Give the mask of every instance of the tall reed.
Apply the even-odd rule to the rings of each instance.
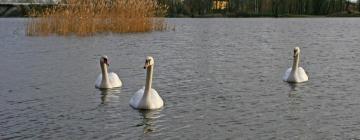
[[[34,10],[28,15],[33,18],[29,18],[29,21],[27,25],[27,35],[48,35],[52,34],[65,35],[69,35],[73,34],[81,36],[86,36],[98,33],[111,32],[117,33],[138,32],[163,31],[167,29],[167,24],[163,17],[166,11],[166,7],[158,4],[156,0],[65,0],[64,3],[39,11]]]

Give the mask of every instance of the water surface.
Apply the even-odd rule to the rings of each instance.
[[[233,19],[229,18],[205,19],[167,19],[170,23],[176,25],[176,31],[126,34],[101,34],[91,37],[61,37],[57,36],[43,37],[29,37],[24,35],[26,19],[6,19],[0,19],[0,134],[0,139],[213,139],[360,139],[360,18],[296,18],[292,19],[252,18]],[[140,111],[132,109],[128,104],[131,96],[145,84],[144,58],[151,54],[155,59],[155,66],[153,86],[167,103],[163,109],[155,111]],[[123,88],[107,91],[100,91],[94,88],[94,82],[100,71],[98,58],[105,53],[110,59],[110,70],[118,73],[123,82]],[[285,71],[292,64],[292,49],[296,46],[302,47],[301,64],[309,73],[310,81],[302,84],[290,85],[280,80]]]

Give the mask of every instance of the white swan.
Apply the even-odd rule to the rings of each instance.
[[[113,72],[108,73],[108,68],[109,64],[108,61],[108,57],[106,56],[102,56],[100,59],[100,65],[102,73],[98,76],[96,81],[95,82],[95,87],[101,89],[108,89],[116,87],[121,87],[122,85],[122,83],[117,74]]]
[[[156,90],[152,88],[152,80],[153,74],[154,60],[152,57],[148,56],[146,59],[144,69],[147,69],[146,78],[146,86],[141,89],[137,91],[131,99],[130,102],[130,106],[136,109],[157,109],[163,107],[164,103],[162,99],[159,95]]]
[[[299,47],[295,47],[294,50],[294,55],[293,66],[286,71],[284,76],[283,79],[284,81],[292,83],[298,83],[308,81],[308,77],[305,71],[302,67],[299,67],[300,57],[300,49]]]

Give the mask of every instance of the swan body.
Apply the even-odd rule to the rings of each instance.
[[[107,56],[102,56],[100,59],[100,65],[102,73],[100,73],[95,82],[95,87],[101,89],[108,89],[117,87],[121,87],[122,85],[122,83],[120,79],[116,73],[112,72],[109,73],[108,71],[108,67],[109,65]]]
[[[163,107],[164,103],[162,99],[156,90],[151,87],[152,85],[152,81],[153,69],[154,61],[152,57],[147,57],[145,64],[144,69],[147,69],[146,78],[146,82],[145,87],[144,87],[136,92],[130,100],[129,105],[130,103],[130,106],[136,109],[158,109],[162,107]]]
[[[283,75],[283,80],[287,82],[293,83],[297,83],[304,82],[308,81],[308,77],[306,71],[301,67],[299,67],[300,57],[300,49],[299,47],[295,47],[294,51],[294,55],[293,66],[287,69],[284,76]]]
[[[134,108],[141,109],[156,109],[161,108],[164,104],[163,100],[162,99],[159,95],[157,91],[154,89],[152,89],[148,92],[150,92],[149,96],[148,96],[144,98],[144,94],[145,88],[144,86],[143,88],[138,90],[133,96],[130,101],[130,105]]]
[[[284,81],[297,83],[302,82],[308,81],[308,77],[305,71],[302,67],[299,67],[296,73],[295,71],[292,75],[291,71],[292,73],[292,68],[288,68],[283,78]]]
[[[122,86],[122,83],[120,79],[116,73],[112,72],[111,71],[108,75],[109,81],[109,88],[120,87]],[[95,85],[96,88],[101,88],[102,74],[99,74],[96,80]]]

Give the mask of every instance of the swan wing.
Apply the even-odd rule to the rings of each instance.
[[[144,92],[144,88],[138,90],[130,100],[130,106],[137,109],[158,109],[162,107],[163,107],[164,103],[162,99],[159,95],[157,91],[153,89],[152,88],[151,93],[149,97],[145,100],[143,100]]]
[[[151,107],[149,108],[153,109],[157,109],[163,107],[164,103],[162,98],[161,97],[155,89],[152,89],[151,92],[152,92],[151,97]]]
[[[97,78],[95,82],[95,86],[96,88],[100,88],[102,78],[102,74],[100,73]]]
[[[288,68],[285,73],[283,77],[283,80],[286,81],[287,81],[290,75],[292,68]]]
[[[132,97],[133,98],[131,98],[129,103],[131,107],[136,108],[138,108],[139,105],[144,93],[144,86],[143,88],[138,90]]]
[[[114,87],[121,87],[122,86],[122,82],[121,81],[117,74],[113,72],[110,72],[109,75],[109,81],[113,88]]]
[[[308,76],[305,70],[301,67],[299,67],[298,71],[298,75],[299,77],[301,82],[309,81],[308,80]]]

